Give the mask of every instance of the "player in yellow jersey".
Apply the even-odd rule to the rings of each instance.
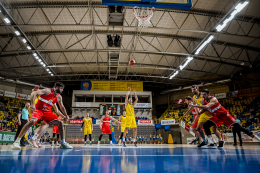
[[[92,120],[93,119],[89,117],[89,113],[87,113],[85,119],[84,117],[83,122],[81,127],[81,131],[82,133],[83,124],[84,126],[84,131],[85,139],[84,137],[85,144],[83,145],[86,145],[87,137],[87,135],[89,135],[89,139],[90,143],[88,144],[92,145],[91,139],[92,135],[93,127]]]
[[[129,87],[126,95],[125,102],[126,118],[126,124],[123,137],[123,146],[126,147],[125,142],[126,133],[129,128],[132,128],[133,130],[133,138],[134,146],[137,147],[136,143],[137,131],[136,120],[135,118],[134,107],[137,103],[138,102],[138,98],[135,90],[133,90],[135,98],[135,102],[133,104],[132,102],[132,98],[127,99],[129,95],[131,90],[131,87]]]
[[[126,111],[123,111],[123,115],[121,117],[120,115],[119,121],[123,123],[122,125],[121,123],[121,135],[119,139],[118,145],[121,145],[122,144],[121,141],[123,137],[125,129],[127,128],[125,128],[126,126]],[[118,131],[119,129],[120,123],[119,125],[118,123]]]

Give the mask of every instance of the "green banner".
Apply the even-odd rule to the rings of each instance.
[[[14,142],[16,133],[14,132],[10,132],[0,131],[0,143],[13,143]]]

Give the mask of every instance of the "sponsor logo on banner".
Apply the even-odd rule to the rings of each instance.
[[[0,131],[0,143],[13,143],[15,139],[15,134],[17,133],[9,132]]]
[[[7,97],[11,97],[15,98],[16,97],[16,93],[13,92],[5,91],[5,96]]]
[[[148,103],[138,103],[133,107],[136,108],[148,108]]]
[[[27,95],[27,100],[30,100],[30,96],[32,95]]]
[[[4,91],[2,90],[0,90],[0,96],[3,96],[4,95]]]
[[[226,93],[217,93],[219,94],[215,94],[215,97],[218,99],[222,98],[226,98]]]
[[[138,120],[138,125],[152,125],[153,124],[153,120]]]
[[[175,124],[175,119],[170,119],[172,120],[161,120],[161,125],[171,125]]]
[[[23,94],[17,93],[16,98],[25,99],[26,100],[27,99],[27,95]]]
[[[83,120],[79,119],[71,119],[70,121],[69,119],[69,124],[82,124],[83,122]]]
[[[83,102],[76,102],[76,107],[91,107],[91,103]]]

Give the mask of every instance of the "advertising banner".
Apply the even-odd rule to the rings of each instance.
[[[91,107],[91,103],[83,102],[76,102],[76,107]]]
[[[83,122],[83,120],[81,119],[70,119],[69,122],[69,124],[75,124],[73,125],[77,124],[80,124],[80,126]]]
[[[180,104],[184,103],[184,99],[177,99],[179,100],[175,100],[175,104]]]
[[[13,143],[14,142],[16,133],[14,132],[10,132],[0,131],[0,143]]]
[[[138,120],[138,125],[153,125],[153,120]]]
[[[161,120],[161,125],[174,125],[175,123],[175,119],[172,119],[168,120]]]
[[[143,91],[143,82],[130,82],[112,81],[82,81],[81,84],[81,90],[94,91],[128,91],[128,87],[131,87],[133,91],[134,89],[137,91]]]
[[[138,103],[133,107],[136,108],[148,108],[148,103]]]
[[[11,97],[15,98],[16,97],[16,93],[13,92],[5,91],[5,96],[7,97]]]
[[[218,99],[222,98],[226,98],[226,93],[217,93],[219,94],[215,94],[215,97]]]
[[[27,95],[19,93],[17,93],[16,98],[22,99],[26,100],[27,99]]]

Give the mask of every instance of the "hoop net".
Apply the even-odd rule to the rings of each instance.
[[[152,18],[154,11],[155,13],[155,9],[153,6],[152,8],[146,7],[134,7],[133,10],[133,12],[135,16],[138,20],[138,27],[142,28],[146,28],[150,26],[151,26],[151,24],[150,19]]]

